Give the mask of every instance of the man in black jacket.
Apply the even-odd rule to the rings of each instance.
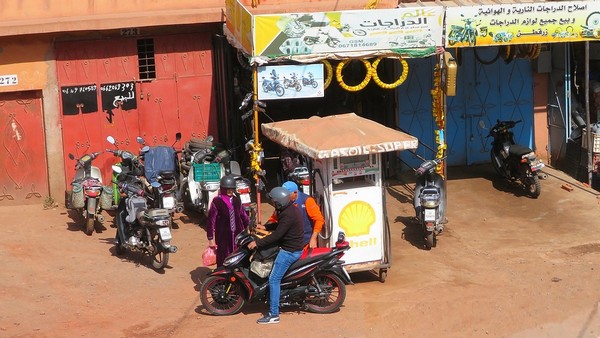
[[[251,242],[247,247],[252,250],[257,247],[266,247],[274,243],[279,242],[280,250],[275,260],[269,279],[270,304],[269,309],[269,313],[256,321],[260,324],[268,324],[279,323],[279,309],[280,287],[281,281],[284,275],[290,266],[300,258],[303,248],[303,239],[304,233],[302,216],[300,210],[290,201],[290,192],[286,189],[282,187],[277,187],[272,189],[269,195],[276,209],[278,218],[278,223],[266,224],[266,230],[274,230],[271,234],[261,239]]]

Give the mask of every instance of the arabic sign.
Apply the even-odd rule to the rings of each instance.
[[[379,50],[434,47],[442,45],[442,29],[444,9],[440,6],[433,7],[403,8],[386,9],[306,13],[259,15],[253,16],[253,55],[264,56],[295,55],[318,53],[341,52],[369,50]]]
[[[590,40],[600,40],[600,2],[592,1],[584,1],[564,2],[555,2],[532,3],[514,4],[449,7],[446,10],[446,26],[445,47],[462,47],[496,45],[568,42]]]
[[[124,82],[122,83],[118,83],[102,84],[100,88],[101,92],[102,110],[110,112],[114,109],[119,107],[123,110],[137,109],[137,103],[135,99],[135,82]]]
[[[286,99],[314,97],[324,97],[324,76],[323,63],[318,64],[275,66],[266,66],[258,67],[258,98],[261,100]]]
[[[70,86],[65,86],[61,87],[61,98],[63,115],[77,115],[80,111],[83,113],[90,113],[98,111],[97,94],[97,87],[94,83],[88,85]]]

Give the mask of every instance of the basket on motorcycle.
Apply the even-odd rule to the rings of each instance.
[[[205,164],[197,163],[193,163],[194,177],[195,182],[204,182],[209,181],[218,182],[221,177],[221,163],[209,163]]]
[[[83,186],[79,183],[74,182],[72,185],[73,187],[71,195],[71,208],[78,209],[83,208],[85,204]]]
[[[100,205],[103,210],[110,210],[112,209],[113,201],[113,187],[111,186],[103,186],[103,187],[100,199]]]

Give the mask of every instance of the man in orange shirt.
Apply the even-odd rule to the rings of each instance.
[[[303,242],[304,246],[308,245],[310,249],[317,247],[317,235],[321,232],[324,222],[324,218],[317,203],[314,198],[300,191],[299,190],[297,184],[291,181],[287,181],[281,186],[291,192],[290,198],[294,205],[300,209],[302,215],[304,230]],[[274,223],[278,221],[275,212],[269,219],[267,223]],[[258,228],[262,228],[263,226],[258,225]]]

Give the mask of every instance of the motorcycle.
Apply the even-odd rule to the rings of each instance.
[[[127,250],[138,251],[153,257],[152,266],[157,271],[165,268],[169,260],[169,254],[177,252],[177,247],[171,244],[172,237],[171,228],[171,216],[168,210],[163,208],[149,208],[145,199],[144,185],[140,178],[130,173],[124,173],[121,166],[113,165],[111,169],[118,174],[116,183],[120,192],[125,197],[120,199],[115,216],[115,225],[117,229],[115,240],[115,250],[117,255],[123,255]]]
[[[120,161],[114,164],[117,166],[121,167],[124,173],[130,173],[135,176],[144,176],[144,167],[139,157],[129,151],[125,150],[118,149],[118,147],[115,138],[112,136],[108,136],[107,141],[117,149],[106,149],[106,152],[112,153],[115,157],[119,157]],[[113,204],[115,207],[118,206],[120,199],[120,193],[116,182],[118,174],[113,170],[113,176],[112,180],[113,188]]]
[[[437,236],[444,231],[446,204],[446,186],[443,178],[437,171],[437,167],[441,164],[444,158],[423,161],[416,171],[417,178],[415,186],[415,193],[413,202],[418,222],[421,226],[426,248],[429,249],[436,246],[437,242]]]
[[[301,91],[302,87],[302,86],[298,80],[297,76],[294,72],[293,74],[292,72],[291,79],[289,79],[285,77],[284,78],[283,83],[284,81],[284,88],[293,88],[297,90],[297,91]]]
[[[299,306],[309,311],[317,313],[331,313],[338,310],[343,304],[346,294],[346,284],[353,284],[340,259],[350,247],[343,232],[339,232],[338,239],[334,248],[318,248],[305,251],[298,261],[292,264],[282,279],[280,301],[280,306]],[[268,275],[259,276],[251,266],[254,258],[258,252],[249,250],[246,246],[256,238],[250,227],[238,234],[235,239],[238,248],[226,258],[222,267],[218,267],[203,283],[200,293],[201,302],[206,310],[213,315],[232,315],[240,311],[246,302],[261,302],[268,303],[269,299],[268,294],[269,286]]]
[[[92,165],[92,161],[98,157],[102,152],[93,152],[89,154],[85,154],[78,159],[75,165],[76,173],[74,179],[71,183],[72,189],[70,200],[70,207],[80,211],[85,219],[86,226],[85,231],[88,236],[93,234],[96,219],[102,224],[105,218],[100,214],[101,210],[109,208],[112,203],[112,191],[106,203],[107,196],[111,187],[106,187],[106,192],[102,180],[102,175],[99,168]],[[75,160],[75,156],[71,153],[68,155],[71,160]]]
[[[493,137],[492,146],[490,152],[491,161],[494,168],[499,175],[512,182],[520,183],[520,185],[524,186],[531,197],[536,198],[541,194],[541,185],[539,176],[544,174],[540,170],[545,166],[536,156],[532,149],[518,144],[516,144],[512,130],[517,123],[521,122],[521,120],[513,121],[503,121],[497,120],[496,125],[492,127],[487,137]]]
[[[178,153],[174,148],[174,144],[181,139],[181,133],[176,133],[176,138],[175,143],[171,146],[154,146],[150,147],[146,145],[144,139],[140,137],[137,138],[137,142],[143,145],[140,156],[144,163],[144,175],[150,185],[148,199],[153,208],[163,208],[169,210],[171,217],[175,212],[179,213],[183,211],[183,203],[181,200],[179,192],[180,182],[180,173]]]
[[[312,86],[313,88],[317,88],[318,86],[317,80],[316,82],[314,79],[314,75],[310,71],[308,74],[308,77],[302,77],[302,85],[307,86]]]
[[[265,93],[267,93],[273,91],[275,92],[277,96],[281,97],[285,94],[285,90],[283,86],[281,84],[278,76],[271,76],[271,80],[267,79],[264,77],[262,77],[262,88]]]

